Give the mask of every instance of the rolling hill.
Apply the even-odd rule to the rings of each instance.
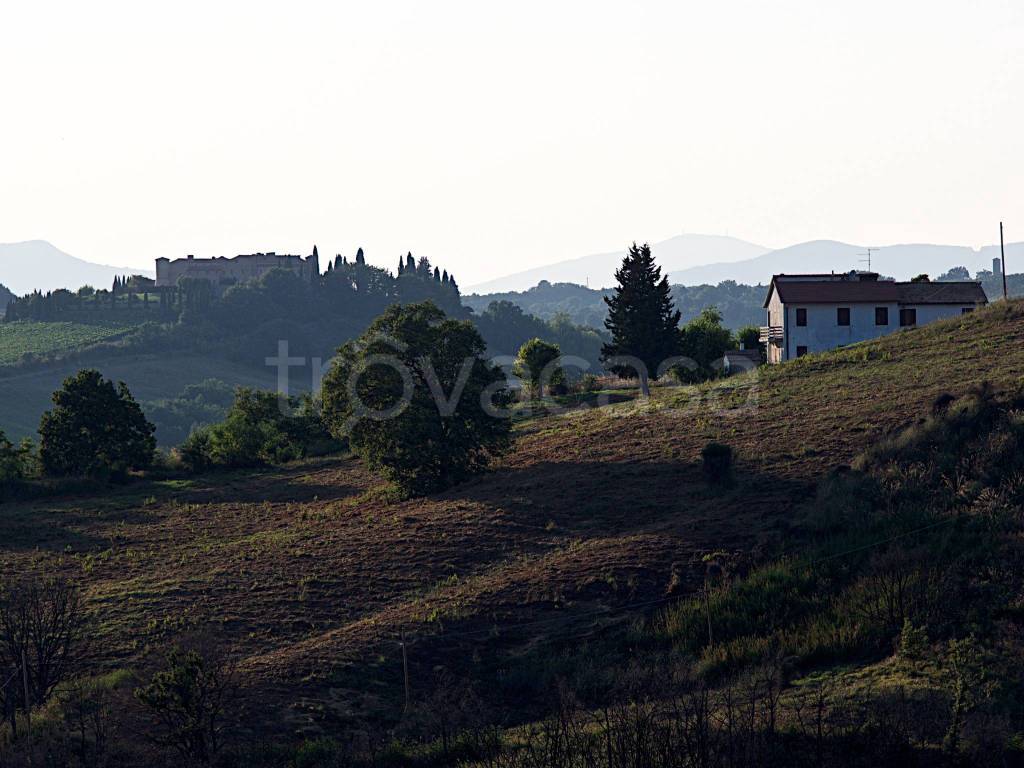
[[[94,264],[74,257],[41,240],[0,244],[0,282],[7,286],[13,293],[20,296],[35,290],[48,291],[60,288],[75,290],[86,284],[101,288],[109,287],[114,277],[141,274],[152,277],[153,271]]]
[[[620,265],[628,244],[624,244],[620,250],[573,259],[524,271],[468,287],[467,291],[477,293],[495,293],[526,290],[544,280],[554,283],[575,283],[597,289],[614,285],[614,272]],[[766,252],[764,247],[726,236],[684,234],[651,245],[652,252],[664,272],[678,271],[698,265],[749,260]]]
[[[403,707],[402,643],[405,638],[413,696],[431,696],[439,668],[480,681],[479,697],[511,718],[529,719],[538,697],[549,696],[563,651],[627,631],[637,620],[702,587],[707,553],[722,553],[749,565],[791,537],[803,505],[814,499],[820,480],[896,430],[919,421],[943,392],[961,395],[984,378],[998,389],[1016,388],[1024,368],[1024,303],[1015,301],[862,344],[698,388],[665,388],[648,404],[629,403],[536,418],[520,424],[515,449],[493,472],[438,495],[396,501],[356,459],[341,456],[261,471],[167,481],[153,480],[100,494],[7,505],[0,520],[0,577],[43,569],[71,573],[86,583],[88,602],[100,617],[99,639],[106,668],[136,665],[149,646],[198,627],[212,627],[238,658],[249,720],[290,737],[345,733],[373,721],[396,722]],[[735,484],[725,490],[709,487],[701,475],[700,451],[710,440],[726,443],[736,451]],[[627,655],[593,656],[592,667],[629,666]]]

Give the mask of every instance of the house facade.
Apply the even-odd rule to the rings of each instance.
[[[195,258],[191,255],[173,260],[162,258],[156,259],[156,284],[158,288],[176,286],[181,278],[203,279],[213,284],[215,291],[219,292],[233,285],[256,280],[274,269],[285,269],[293,272],[308,282],[313,282],[319,274],[318,252],[314,246],[313,254],[308,257],[293,255],[277,254],[273,252],[241,255],[235,257]]]
[[[988,302],[979,282],[898,282],[880,279],[876,272],[852,272],[838,274],[774,275],[764,304],[767,325],[761,328],[761,341],[766,344],[768,363],[774,363],[875,338],[899,329],[921,325],[943,318],[967,313]]]

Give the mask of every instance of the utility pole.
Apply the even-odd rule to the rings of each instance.
[[[405,705],[404,712],[408,713],[410,706],[410,693],[409,676],[407,652],[407,645],[405,639],[404,630],[401,634],[401,642],[403,665],[405,700]]]
[[[24,647],[21,654],[23,683],[24,693],[24,701],[26,720],[26,727],[30,744],[29,743],[30,753],[30,764],[32,759],[31,744],[31,713],[32,705],[30,697],[28,671],[26,655]]]
[[[1005,254],[1003,230],[1003,222],[1000,222],[1000,238],[1001,260],[1001,266],[1004,300],[1008,300],[1007,281],[1007,274],[1005,258]]]

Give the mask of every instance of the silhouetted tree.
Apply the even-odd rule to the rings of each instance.
[[[441,280],[441,276],[439,268],[435,266],[433,272],[433,277],[435,281],[440,282]]]
[[[355,262],[358,264],[365,264],[365,258],[364,253],[362,248],[360,247],[357,251],[355,258]]]
[[[406,271],[415,272],[416,267],[416,263],[410,251],[407,253],[406,260]]]
[[[649,396],[649,377],[665,361],[679,352],[679,312],[674,309],[667,277],[661,275],[661,269],[655,263],[648,244],[638,247],[634,242],[615,275],[618,284],[613,295],[604,298],[609,312],[605,325],[612,335],[612,341],[602,347],[602,358],[613,373],[624,378],[638,376],[643,396]]]
[[[40,426],[40,460],[44,473],[55,476],[91,475],[145,468],[151,464],[155,448],[154,426],[149,422],[123,382],[116,384],[103,378],[98,371],[87,369],[65,379],[62,388],[53,394],[54,407],[42,415]]]

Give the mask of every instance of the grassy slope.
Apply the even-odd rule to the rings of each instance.
[[[918,417],[941,391],[959,393],[983,378],[1004,386],[1024,375],[1024,304],[1017,302],[825,355],[814,356],[705,389],[663,390],[649,407],[629,404],[524,423],[515,452],[493,473],[441,495],[394,504],[374,489],[379,483],[353,459],[327,459],[256,474],[209,477],[191,483],[132,486],[103,498],[57,500],[9,506],[0,515],[0,574],[58,566],[83,577],[102,621],[101,644],[111,663],[128,663],[150,642],[207,621],[242,655],[245,681],[285,709],[281,724],[296,728],[401,706],[399,633],[416,638],[409,655],[414,681],[427,680],[438,662],[473,671],[515,668],[515,656],[558,637],[582,638],[664,600],[671,582],[677,595],[697,583],[701,555],[719,549],[756,556],[759,547],[783,537],[790,512],[813,493],[816,479],[884,434]],[[724,494],[709,491],[701,479],[698,452],[710,440],[724,441],[738,450],[737,486]]]
[[[137,400],[143,401],[174,397],[180,394],[184,387],[211,378],[220,379],[229,384],[272,388],[276,387],[276,373],[272,368],[256,369],[209,355],[175,353],[168,356],[145,355],[112,358],[107,361],[91,361],[84,366],[76,363],[54,364],[45,368],[0,379],[0,427],[10,438],[35,436],[41,414],[51,405],[51,393],[60,387],[63,380],[81,367],[96,368],[106,377],[116,381],[124,380]]]

